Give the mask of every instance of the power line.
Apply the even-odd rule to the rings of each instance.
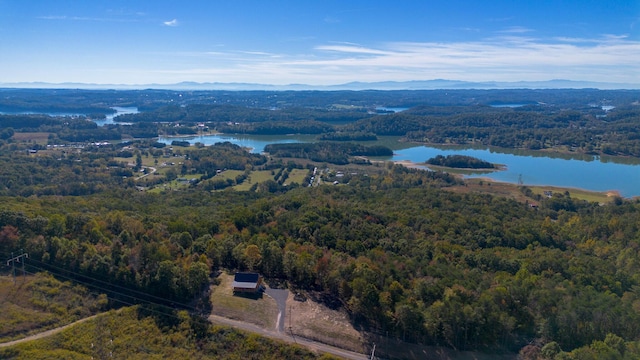
[[[72,274],[75,276],[84,278],[104,285],[109,287],[106,291],[115,293],[119,293],[110,288],[117,288],[127,292],[136,293],[146,298],[152,298],[162,302],[166,302],[169,301],[174,304],[178,305],[183,308],[193,309],[191,310],[197,311],[197,309],[190,306],[190,305],[182,303],[178,301],[173,301],[145,292],[134,289],[129,288],[116,284],[111,283],[80,273],[36,260],[32,261],[37,263],[42,264],[40,269],[44,270],[48,270],[51,268],[68,273]],[[88,286],[92,286],[97,288],[101,288],[100,287],[91,283],[84,283]],[[130,295],[124,294],[125,296],[134,297]],[[64,277],[71,280],[73,280],[68,277]]]
[[[127,306],[139,306],[143,309],[150,312],[155,313],[159,315],[172,317],[176,319],[180,320],[180,318],[170,313],[165,313],[154,309],[149,307],[145,307],[145,305],[155,305],[161,307],[166,308],[173,311],[174,309],[166,305],[149,301],[143,302],[129,302],[119,298],[114,298],[110,297],[109,300],[120,303]],[[91,285],[66,276],[59,276],[64,278],[77,283],[81,285],[90,286]],[[105,294],[99,292],[93,291],[88,287],[87,291],[92,294],[96,295],[100,295]],[[28,271],[26,273],[30,275],[37,275],[37,273],[33,273]],[[131,298],[137,300],[146,301],[144,300],[129,296]],[[41,270],[46,271],[46,269],[40,269],[34,266],[31,267]],[[126,294],[122,294],[116,292],[116,294],[128,296]],[[106,290],[98,287],[95,288],[102,290]]]
[[[25,260],[29,257],[28,254],[23,252],[22,254],[16,256],[15,257],[13,251],[11,254],[11,258],[7,260],[7,266],[12,265],[13,281],[15,286],[16,280],[16,276],[15,263],[17,262],[21,262],[20,260],[22,259],[22,267],[23,277],[25,277]]]
[[[136,303],[146,303],[152,304],[164,307],[173,310],[173,308],[167,305],[158,302],[154,302],[146,299],[129,294],[117,291],[87,282],[79,280],[75,278],[62,274],[52,273],[54,276],[61,277],[66,279],[83,285],[89,288],[92,288],[108,293],[121,296],[136,301]],[[80,275],[91,280],[99,281],[98,279],[92,278],[88,276],[70,271],[66,271],[76,275]],[[191,307],[185,304],[177,303],[177,304],[189,309],[196,311],[197,309]],[[48,269],[35,266],[32,265],[33,268],[44,271],[48,271]],[[135,303],[126,303],[129,305],[134,305]],[[117,300],[113,297],[108,297],[113,300]],[[137,292],[143,295],[147,294],[141,292]],[[156,298],[163,300],[165,300],[157,297]]]

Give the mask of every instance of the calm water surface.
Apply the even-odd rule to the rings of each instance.
[[[100,126],[107,124],[112,124],[115,122],[113,120],[115,116],[126,114],[134,114],[139,112],[137,107],[112,107],[116,112],[111,114],[107,114],[105,119],[92,120]],[[0,114],[15,115],[41,114],[52,116],[59,116],[74,117],[85,116],[88,114],[82,113],[54,112],[46,112],[30,111],[8,112],[4,112],[0,111]]]
[[[181,141],[187,141],[191,144],[200,143],[204,145],[212,145],[216,143],[229,142],[251,150],[252,153],[262,153],[266,145],[277,143],[290,143],[311,142],[315,141],[315,135],[296,135],[284,136],[280,135],[276,136],[272,135],[244,135],[217,134],[213,135],[204,135],[179,137],[165,136],[160,136],[158,142],[170,145],[172,141],[176,140]]]
[[[583,155],[568,155],[500,149],[441,148],[403,143],[403,149],[398,148],[394,149],[394,156],[384,159],[395,161],[403,160],[421,163],[437,155],[450,155],[457,154],[471,156],[494,163],[505,165],[507,170],[488,173],[484,172],[469,175],[469,177],[484,177],[503,182],[516,183],[521,179],[525,185],[544,185],[582,189],[594,191],[618,191],[622,197],[640,196],[640,160],[608,157],[598,157]],[[199,142],[206,145],[227,141],[250,149],[255,153],[262,153],[266,144],[279,143],[314,142],[315,136],[256,136],[220,134],[189,137],[160,137],[159,142],[169,144],[174,140],[188,141],[192,144]]]
[[[106,124],[113,124],[115,123],[113,119],[117,116],[119,115],[130,114],[135,114],[139,112],[137,107],[113,107],[113,109],[117,111],[116,112],[111,114],[107,114],[105,119],[92,120],[99,126],[103,126]]]
[[[521,179],[525,185],[546,185],[563,187],[578,188],[594,191],[617,191],[624,197],[640,196],[640,161],[633,159],[621,159],[627,163],[615,162],[619,159],[586,156],[566,157],[567,158],[543,156],[524,155],[506,151],[500,152],[490,149],[443,149],[425,146],[418,146],[397,151],[391,159],[395,161],[404,160],[421,163],[437,155],[452,155],[457,154],[475,157],[493,163],[506,165],[506,170],[487,173],[477,173],[469,177],[485,177],[498,181],[517,183]]]

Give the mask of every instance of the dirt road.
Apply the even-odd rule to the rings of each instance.
[[[58,333],[68,328],[86,321],[94,318],[99,315],[95,315],[82,319],[67,325],[56,328],[36,334],[20,339],[3,343],[0,343],[0,347],[6,347],[29,341],[35,340],[53,335]]]
[[[209,321],[215,324],[231,326],[238,329],[259,334],[259,335],[300,345],[314,351],[326,353],[346,359],[360,360],[364,360],[368,359],[368,356],[313,341],[298,337],[293,337],[289,334],[272,331],[259,327],[255,325],[218,316],[214,315],[209,316]]]
[[[208,319],[211,323],[222,325],[231,326],[235,328],[254,333],[270,338],[298,344],[311,350],[324,353],[328,353],[345,359],[362,360],[369,359],[365,355],[338,348],[298,337],[293,337],[285,333],[280,333],[276,331],[268,330],[252,324],[234,320],[214,315],[210,315]],[[100,315],[95,315],[77,321],[67,325],[46,331],[20,339],[4,343],[0,343],[0,347],[9,347],[21,343],[39,339],[56,334],[70,327],[94,318]]]

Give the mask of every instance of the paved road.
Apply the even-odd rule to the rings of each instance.
[[[212,315],[208,318],[211,323],[230,326],[246,331],[256,333],[263,336],[291,343],[294,343],[314,351],[326,353],[346,359],[357,360],[366,360],[370,358],[366,355],[342,349],[321,343],[306,339],[296,336],[294,337],[288,334],[265,329],[253,324],[230,319],[214,315]]]
[[[146,168],[152,170],[145,174],[137,177],[136,178],[135,180],[139,180],[152,174],[156,172],[157,170],[156,168],[152,167],[142,166],[142,168]]]

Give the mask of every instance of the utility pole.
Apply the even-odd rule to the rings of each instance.
[[[292,328],[292,308],[290,304],[289,311],[290,309],[289,322],[289,330],[293,340],[294,340],[294,343],[298,344],[293,333]]]
[[[23,277],[26,277],[25,265],[25,261],[28,257],[28,253],[23,253],[15,257],[13,251],[11,254],[11,258],[7,260],[7,266],[12,266],[13,280],[15,286],[16,280],[16,274],[15,263],[17,262],[21,262],[21,258],[22,260],[22,267]]]

